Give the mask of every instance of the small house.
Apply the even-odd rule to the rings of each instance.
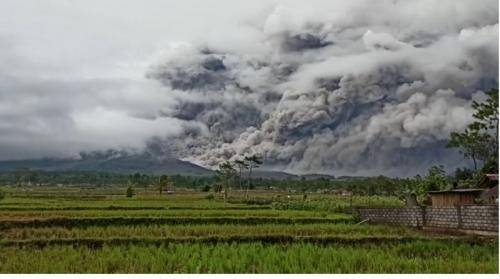
[[[475,204],[475,200],[480,197],[484,189],[452,189],[454,190],[433,191],[429,191],[428,193],[430,197],[432,207],[433,206],[443,206],[466,205],[471,205]]]
[[[483,192],[480,197],[483,203],[488,204],[498,204],[499,186],[498,178],[498,174],[485,174],[481,180],[478,184],[478,186],[482,188],[486,188]]]
[[[480,197],[482,201],[486,204],[498,204],[499,186],[497,185],[495,186],[484,190]]]
[[[496,186],[498,186],[498,174],[485,174],[479,182],[477,186],[479,187],[477,188],[492,188]]]

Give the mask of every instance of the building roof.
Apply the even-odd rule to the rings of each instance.
[[[498,185],[498,174],[484,174],[481,179],[476,186],[485,188],[492,187],[496,185]]]
[[[458,189],[448,190],[432,191],[428,191],[429,194],[438,194],[455,193],[475,193],[484,191],[484,189],[472,188],[468,188],[470,189]]]
[[[499,189],[498,185],[495,186],[489,189],[486,189],[482,195],[484,197],[488,197],[492,196],[494,197],[498,197],[498,193]]]
[[[485,176],[490,180],[494,181],[498,181],[498,176],[500,175],[496,174],[486,174]]]

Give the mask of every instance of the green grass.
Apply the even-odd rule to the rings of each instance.
[[[491,244],[472,245],[465,243],[453,243],[434,241],[415,241],[409,243],[346,245],[319,245],[308,243],[276,244],[248,243],[228,243],[215,245],[203,243],[184,243],[160,245],[116,245],[95,249],[86,247],[62,246],[52,246],[42,249],[0,248],[0,272],[45,273],[498,273],[498,247]]]
[[[87,189],[72,187],[42,187],[38,188],[9,188],[7,197],[0,202],[0,273],[254,273],[498,273],[498,241],[491,238],[437,235],[407,227],[380,225],[354,225],[355,219],[349,214],[351,206],[401,206],[403,202],[393,197],[346,197],[328,194],[308,194],[305,200],[303,194],[257,191],[252,191],[248,200],[242,192],[233,192],[225,205],[220,195],[212,200],[206,198],[209,193],[191,192],[177,192],[173,195],[159,197],[155,192],[140,192],[134,198],[124,198],[125,188]]]
[[[57,226],[69,228],[78,228],[92,226],[103,226],[101,227],[120,225],[138,226],[139,225],[178,225],[199,224],[203,225],[210,224],[233,224],[250,225],[273,224],[317,224],[352,223],[353,218],[346,216],[339,216],[335,218],[307,217],[295,217],[291,218],[287,217],[224,217],[220,216],[214,217],[158,217],[154,218],[148,217],[108,217],[86,218],[58,218],[15,220],[4,220],[0,221],[0,230],[14,228],[37,227],[50,227]]]
[[[92,207],[96,208],[115,207],[155,207],[162,208],[175,206],[182,207],[210,208],[215,207],[219,208],[224,206],[223,202],[210,200],[205,198],[208,194],[195,193],[192,197],[186,194],[174,196],[149,196],[129,198],[125,198],[124,194],[120,196],[107,196],[102,199],[87,199],[81,196],[57,196],[31,197],[27,196],[19,197],[15,197],[9,196],[0,202],[0,208],[11,208],[15,207],[20,208],[53,208]],[[235,206],[233,203],[227,206]],[[245,204],[240,204],[245,206]]]
[[[316,211],[283,210],[263,209],[221,209],[217,210],[209,209],[167,209],[159,210],[155,209],[125,210],[100,210],[94,209],[92,210],[62,210],[58,211],[54,210],[42,211],[10,211],[0,210],[0,220],[16,220],[29,219],[62,218],[110,217],[149,217],[153,218],[158,217],[217,217],[221,216],[232,217],[285,217],[289,218],[302,217],[343,218],[342,217],[348,218],[348,215],[344,214]]]
[[[10,192],[8,197],[0,203],[0,208],[15,209],[30,208],[52,208],[93,207],[99,208],[110,207],[156,207],[160,208],[171,207],[208,208],[220,208],[226,206],[231,207],[235,206],[240,207],[261,206],[265,205],[277,209],[286,209],[343,212],[347,210],[352,206],[402,206],[403,202],[397,198],[393,197],[370,196],[372,197],[360,196],[346,197],[338,195],[326,194],[309,194],[305,201],[302,194],[293,193],[259,192],[252,193],[249,199],[244,198],[244,193],[238,192],[230,193],[228,204],[224,205],[221,195],[217,195],[215,200],[205,199],[211,193],[189,192],[180,192],[173,195],[160,197],[155,193],[142,194],[133,198],[125,198],[125,190],[115,195],[100,195],[96,197],[89,193],[72,190],[69,195],[66,189],[60,189],[49,193],[42,191],[31,191],[27,193]]]
[[[168,225],[121,226],[92,226],[81,228],[47,227],[37,228],[30,227],[24,228],[14,228],[3,230],[2,235],[4,240],[43,239],[102,238],[127,238],[125,237],[146,238],[187,237],[230,236],[258,236],[277,235],[300,236],[328,236],[361,237],[369,236],[378,237],[395,237],[424,236],[422,232],[410,228],[399,226],[395,226],[391,227],[378,225],[370,225],[354,226],[350,224],[297,224],[285,225],[281,224],[251,225],[222,225],[206,224],[204,225],[178,225],[174,226]]]

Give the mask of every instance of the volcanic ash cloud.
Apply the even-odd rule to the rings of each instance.
[[[450,132],[463,129],[472,119],[471,101],[484,98],[483,92],[498,85],[498,14],[490,10],[499,4],[492,1],[475,6],[475,1],[445,2],[414,1],[407,3],[385,1],[378,3],[389,11],[388,20],[360,5],[339,7],[335,13],[311,12],[294,21],[292,16],[297,11],[278,7],[254,30],[256,50],[240,49],[236,46],[185,43],[168,49],[168,55],[154,63],[147,74],[148,78],[158,80],[176,100],[174,105],[158,116],[182,119],[183,129],[177,136],[152,140],[151,144],[163,146],[164,151],[208,167],[213,167],[222,161],[253,153],[264,154],[267,167],[297,172],[323,172],[335,174],[370,174],[409,175],[424,171],[431,164],[445,164],[451,168],[462,164],[456,151],[444,149]],[[435,5],[470,7],[469,13],[459,14],[436,7],[438,15],[419,21],[409,21],[409,10],[423,4],[430,6]],[[413,13],[413,19],[421,17],[420,13]]]

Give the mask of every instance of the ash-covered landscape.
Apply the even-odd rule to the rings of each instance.
[[[0,3],[0,123],[0,273],[498,273],[498,103],[499,57],[498,0],[283,1],[279,0],[239,1],[113,1],[23,1],[5,0]]]

